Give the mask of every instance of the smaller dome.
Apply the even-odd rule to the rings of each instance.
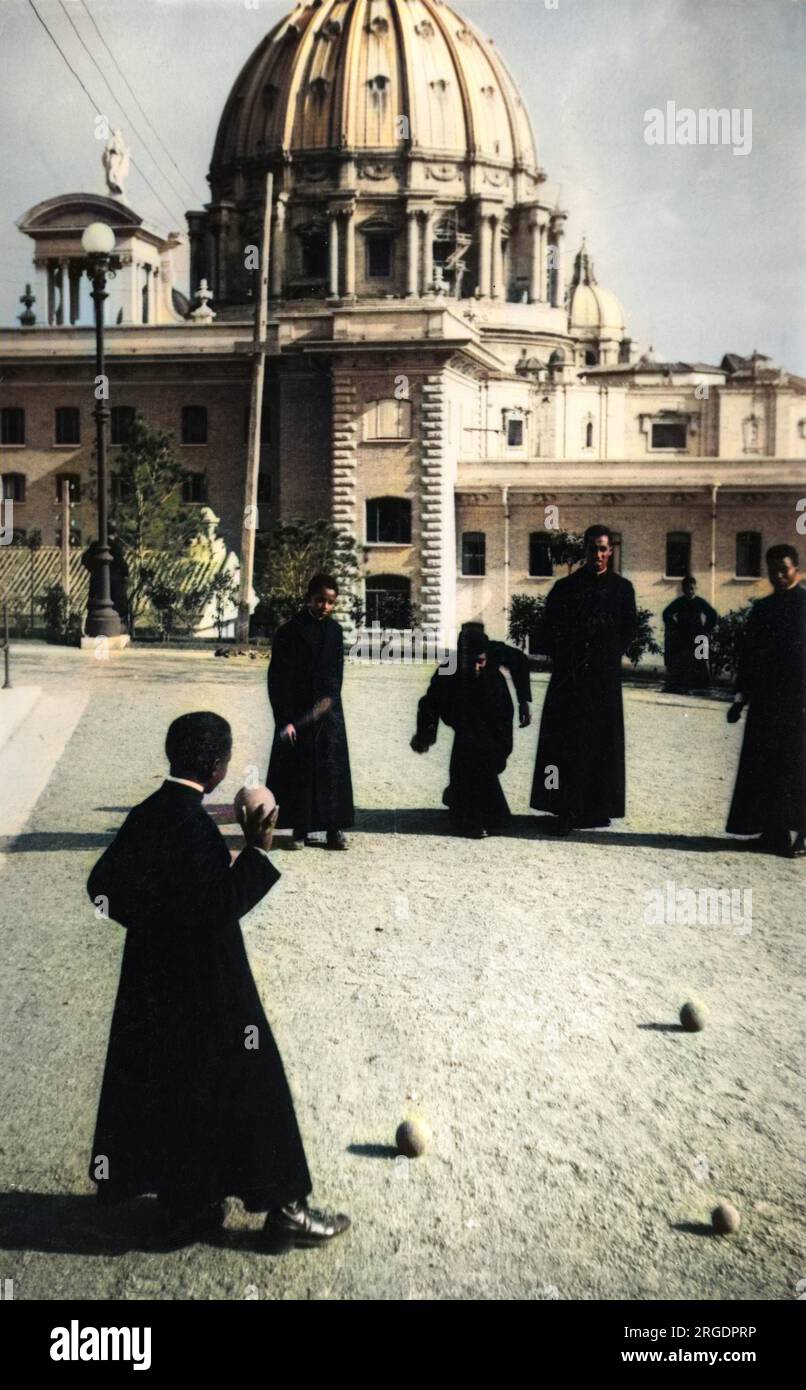
[[[615,337],[621,339],[626,331],[625,313],[621,304],[615,295],[598,284],[594,272],[593,263],[583,240],[582,246],[575,260],[574,273],[569,292],[569,327],[572,335]]]

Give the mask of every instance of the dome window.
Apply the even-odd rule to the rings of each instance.
[[[328,83],[326,79],[322,77],[317,77],[310,82],[310,91],[315,100],[322,102],[326,95],[328,87]]]
[[[483,95],[490,99],[494,99],[496,95],[496,88],[492,85],[484,85],[481,89]]]
[[[430,83],[431,88],[436,91],[440,95],[444,95],[447,91],[450,84],[447,79],[443,78],[436,79]]]
[[[368,86],[371,92],[378,94],[383,94],[388,90],[390,83],[390,78],[384,74],[379,74],[368,80]]]
[[[473,34],[466,26],[456,31],[456,35],[459,40],[464,43],[469,44],[473,43]]]
[[[367,31],[377,35],[387,34],[389,30],[389,22],[385,17],[379,16],[375,16],[367,26]]]
[[[427,18],[415,26],[415,30],[421,38],[430,39],[434,37],[435,31],[433,24]]]
[[[318,32],[319,37],[328,40],[339,37],[342,31],[342,26],[340,21],[336,19],[330,19],[322,26]]]
[[[262,97],[263,107],[266,112],[272,112],[275,108],[279,92],[279,88],[274,84],[269,82],[264,85],[262,92]]]

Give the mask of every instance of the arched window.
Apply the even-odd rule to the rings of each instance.
[[[412,409],[410,400],[392,398],[367,402],[363,416],[365,441],[386,440],[406,440],[411,438],[412,428]]]
[[[465,532],[462,536],[462,576],[477,577],[486,575],[486,534],[479,532]]]
[[[691,573],[691,533],[674,531],[666,534],[666,546],[665,576],[669,578],[682,579]]]
[[[599,364],[599,355],[597,350],[593,349],[589,349],[585,351],[585,366],[594,367]]]
[[[551,537],[549,533],[543,532],[535,532],[530,534],[529,541],[529,576],[534,577],[549,577],[553,575],[553,562],[551,550]]]
[[[413,619],[410,582],[406,577],[397,575],[375,575],[366,577],[365,586],[365,622],[368,627],[377,624],[384,628],[394,628],[400,630],[406,630],[412,627]]]
[[[187,472],[183,475],[182,484],[182,500],[186,503],[206,503],[208,499],[206,474],[201,472]]]
[[[411,503],[406,498],[385,497],[366,500],[366,544],[403,544],[407,545],[411,543]]]
[[[593,448],[593,442],[594,429],[593,422],[589,420],[585,426],[585,448]]]
[[[737,578],[761,578],[762,540],[761,533],[750,531],[743,531],[736,534],[736,568],[735,573]]]

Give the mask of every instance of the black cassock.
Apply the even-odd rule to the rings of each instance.
[[[344,664],[344,644],[341,626],[331,618],[316,620],[307,608],[276,631],[268,673],[268,693],[276,724],[266,779],[280,806],[278,826],[304,832],[349,828],[355,821],[348,743],[341,698]],[[280,733],[290,723],[298,729],[296,744],[280,738]],[[317,716],[316,707],[321,700],[330,700],[328,712]]]
[[[90,875],[87,887],[90,898],[106,897],[109,915],[127,930],[99,1105],[89,1178],[98,1182],[98,1199],[114,1202],[145,1193],[193,1205],[235,1196],[251,1211],[267,1211],[310,1193],[311,1183],[284,1069],[249,967],[238,919],[262,899],[281,875],[258,849],[246,847],[232,866],[224,838],[202,806],[202,793],[190,787],[166,781],[156,793],[134,808]],[[108,1159],[108,1177],[98,1177],[100,1157]]]
[[[596,825],[625,815],[625,755],[621,659],[637,633],[637,616],[633,585],[615,573],[598,576],[585,567],[556,583],[547,597],[540,647],[552,660],[553,671],[543,708],[531,800],[532,808],[572,819],[579,825]]]
[[[417,739],[428,748],[436,741],[440,719],[455,731],[450,765],[450,782],[443,799],[465,832],[504,828],[510,821],[510,811],[498,778],[504,771],[513,747],[513,704],[505,678],[494,664],[477,676],[460,670],[451,675],[435,672],[426,695],[418,702]]]
[[[705,688],[710,684],[710,668],[708,660],[697,655],[697,639],[703,636],[709,636],[718,620],[717,612],[704,600],[698,596],[688,597],[682,594],[664,610],[663,617],[665,628],[665,663],[670,684],[690,689]]]
[[[806,832],[806,589],[800,586],[756,600],[751,609],[740,654],[736,688],[749,705],[736,783],[727,825],[728,833],[749,835],[789,830]]]

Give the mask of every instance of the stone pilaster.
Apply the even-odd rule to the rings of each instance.
[[[338,531],[360,543],[356,498],[358,426],[357,413],[357,391],[353,368],[334,367],[332,371],[332,420],[333,424],[332,465],[332,520]],[[349,637],[352,633],[352,625],[349,620],[346,601],[339,602],[337,615]]]
[[[444,623],[446,569],[452,557],[445,556],[445,383],[442,373],[433,372],[425,378],[422,386],[420,512],[421,550],[420,567],[420,605],[422,627],[440,632]]]

